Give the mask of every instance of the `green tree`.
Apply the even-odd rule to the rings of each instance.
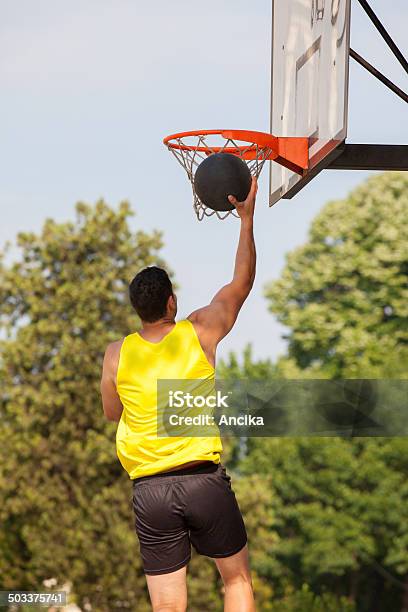
[[[317,595],[325,590],[337,595],[347,596],[362,611],[403,609],[402,599],[408,574],[408,525],[407,446],[405,439],[358,439],[351,441],[338,438],[300,438],[296,439],[252,438],[247,456],[241,463],[240,468],[243,480],[255,472],[263,474],[271,479],[271,505],[268,510],[274,516],[274,527],[277,537],[270,554],[275,564],[261,574],[263,580],[274,584],[277,596],[282,597],[288,589],[299,589],[306,582]]]
[[[289,254],[281,278],[267,287],[266,293],[270,309],[288,329],[288,358],[285,368],[290,378],[302,372],[302,376],[317,374],[321,377],[406,377],[408,362],[408,227],[406,220],[408,205],[408,175],[404,173],[385,173],[371,178],[349,195],[345,200],[330,202],[315,219],[310,230],[308,242]]]
[[[362,377],[406,378],[408,359],[408,233],[405,219],[408,201],[408,176],[401,173],[387,173],[371,178],[344,200],[328,203],[312,224],[307,243],[289,254],[281,278],[269,286],[266,292],[270,309],[288,329],[288,355],[279,361],[277,370],[287,378],[348,378]],[[303,439],[253,439],[240,471],[250,474],[254,469],[273,475],[273,509],[278,521],[278,541],[274,552],[282,564],[282,575],[275,577],[283,588],[298,588],[306,581],[316,593],[324,587],[357,602],[359,610],[404,609],[408,595],[408,537],[407,526],[408,491],[406,480],[408,465],[406,460],[407,442],[405,438],[347,440],[331,438]]]
[[[254,361],[252,354],[252,345],[247,345],[244,350],[241,361],[235,352],[230,352],[226,359],[221,359],[217,365],[217,377],[224,380],[239,379],[245,378],[248,379],[269,379],[278,377],[278,371],[276,365],[269,359]]]
[[[269,359],[254,361],[252,354],[252,347],[249,343],[244,349],[241,360],[235,352],[230,352],[226,359],[220,359],[217,365],[217,379],[226,383],[226,388],[228,388],[228,383],[244,379],[249,380],[262,380],[276,378],[278,374],[275,364]],[[228,464],[229,470],[235,470],[238,475],[239,467],[241,457],[246,453],[247,442],[246,438],[229,435],[223,435],[223,461]]]
[[[18,236],[19,257],[12,263],[2,262],[0,286],[1,317],[0,492],[0,574],[1,589],[39,589],[44,579],[55,577],[60,585],[70,581],[79,606],[91,601],[94,610],[135,609],[141,611],[150,609],[133,524],[130,482],[115,454],[115,425],[104,420],[99,393],[100,371],[105,345],[135,329],[139,323],[128,306],[127,283],[140,268],[160,260],[161,237],[159,233],[132,232],[128,223],[131,208],[123,202],[116,211],[100,200],[95,206],[77,204],[75,222],[59,223],[47,219],[40,234],[24,233]]]

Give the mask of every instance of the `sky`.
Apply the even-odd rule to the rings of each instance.
[[[133,229],[163,230],[165,246],[161,254],[174,272],[180,288],[178,294],[180,318],[209,302],[213,294],[231,278],[239,224],[234,218],[221,222],[213,218],[198,222],[193,214],[191,188],[182,169],[161,143],[164,136],[178,131],[224,127],[268,131],[270,107],[271,0],[213,0],[198,3],[187,0],[140,2],[133,0],[72,0],[63,3],[52,0],[1,0],[0,5],[0,205],[1,211],[0,248],[20,231],[39,231],[46,217],[62,221],[73,219],[76,201],[95,202],[102,197],[115,208],[123,200],[128,200],[137,214],[131,222]],[[284,352],[283,329],[268,310],[264,294],[265,285],[280,276],[287,252],[306,241],[309,224],[327,201],[343,198],[370,173],[353,171],[325,171],[295,197],[268,208],[268,169],[264,169],[258,193],[255,227],[258,257],[257,277],[254,288],[239,317],[237,325],[220,347],[219,355],[241,350],[251,342],[255,358],[275,358]],[[350,71],[349,120],[348,143],[407,143],[406,105],[352,61]],[[407,91],[408,78],[356,1],[352,0],[351,46]],[[406,0],[395,0],[391,3],[371,0],[372,6],[405,54],[408,8]]]

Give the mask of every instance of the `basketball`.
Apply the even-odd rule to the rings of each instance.
[[[251,186],[252,179],[250,171],[245,162],[235,155],[227,153],[215,153],[206,158],[198,167],[195,174],[194,183],[194,188],[197,195],[201,202],[207,207],[216,211],[229,211],[234,210],[234,207],[228,199],[228,195],[232,195],[240,202],[244,201],[248,196]]]

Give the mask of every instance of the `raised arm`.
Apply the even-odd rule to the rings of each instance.
[[[232,281],[220,289],[213,298],[208,306],[199,309],[191,314],[188,318],[194,325],[203,347],[212,352],[220,340],[226,336],[232,328],[236,320],[241,307],[251,291],[254,282],[256,266],[256,252],[253,231],[253,219],[257,188],[257,180],[253,178],[250,192],[245,202],[237,202],[233,196],[229,196],[230,201],[234,204],[241,221],[239,240],[236,255],[234,272]]]

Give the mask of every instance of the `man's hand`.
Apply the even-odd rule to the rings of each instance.
[[[253,218],[255,206],[256,197],[258,186],[256,177],[252,177],[252,182],[250,191],[245,201],[239,203],[234,196],[230,195],[228,197],[229,201],[234,205],[241,220],[242,221]]]

